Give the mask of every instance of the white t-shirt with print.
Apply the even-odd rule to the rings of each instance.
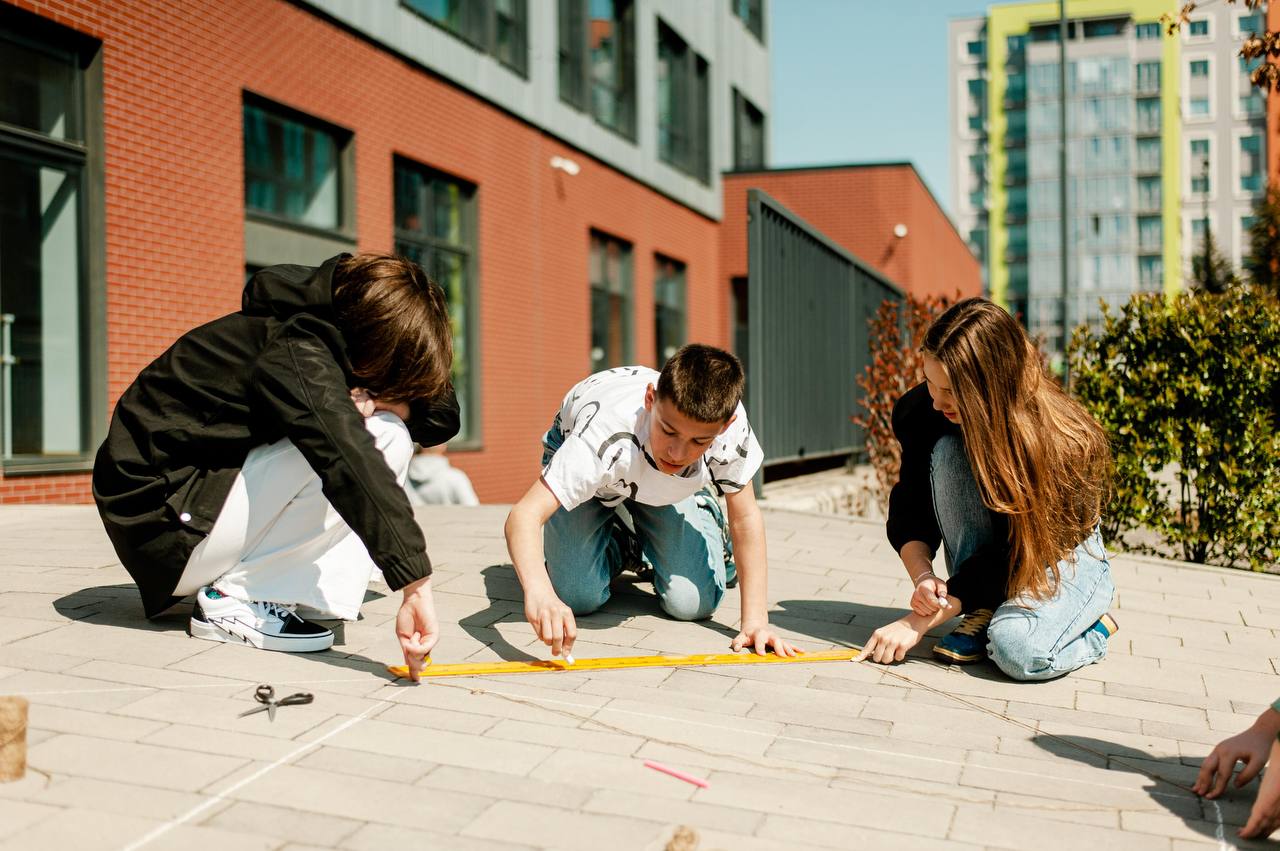
[[[735,418],[724,433],[714,438],[702,458],[674,475],[662,473],[653,461],[650,441],[651,413],[644,408],[647,385],[657,386],[659,372],[647,367],[620,367],[596,373],[574,386],[565,398],[556,421],[565,439],[541,474],[563,508],[570,510],[595,497],[611,507],[627,499],[654,506],[670,505],[682,501],[710,483],[724,493],[736,492],[747,486],[763,462],[763,452],[748,423],[744,407],[739,402]]]

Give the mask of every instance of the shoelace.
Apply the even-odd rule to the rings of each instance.
[[[960,626],[955,629],[955,633],[968,636],[975,636],[988,627],[993,615],[992,610],[980,609],[974,611],[964,618]]]
[[[286,622],[292,618],[298,617],[294,613],[291,608],[283,604],[266,601],[262,601],[251,604],[257,607],[262,615],[272,615]]]

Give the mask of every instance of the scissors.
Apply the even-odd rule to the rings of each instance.
[[[254,699],[263,705],[252,708],[239,714],[240,718],[258,712],[267,711],[270,720],[274,721],[277,706],[297,705],[308,704],[314,700],[314,696],[309,693],[298,693],[276,700],[273,686],[262,684],[255,689]]]

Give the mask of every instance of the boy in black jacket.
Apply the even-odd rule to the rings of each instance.
[[[103,522],[123,564],[139,586],[146,615],[152,618],[188,594],[197,594],[189,631],[196,637],[286,651],[324,650],[332,645],[332,632],[295,614],[298,605],[319,616],[355,618],[375,565],[393,590],[404,590],[396,627],[406,662],[416,674],[438,636],[425,542],[402,488],[413,444],[441,444],[458,432],[458,408],[449,383],[452,341],[444,295],[414,263],[388,254],[339,255],[316,268],[288,265],[263,268],[246,285],[240,311],[193,329],[141,372],[117,403],[108,435],[96,458],[92,488]]]

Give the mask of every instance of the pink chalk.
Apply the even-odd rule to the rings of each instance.
[[[662,772],[681,780],[701,788],[709,788],[709,782],[705,780],[695,777],[683,772],[653,761],[645,760],[644,765],[649,768]]]

